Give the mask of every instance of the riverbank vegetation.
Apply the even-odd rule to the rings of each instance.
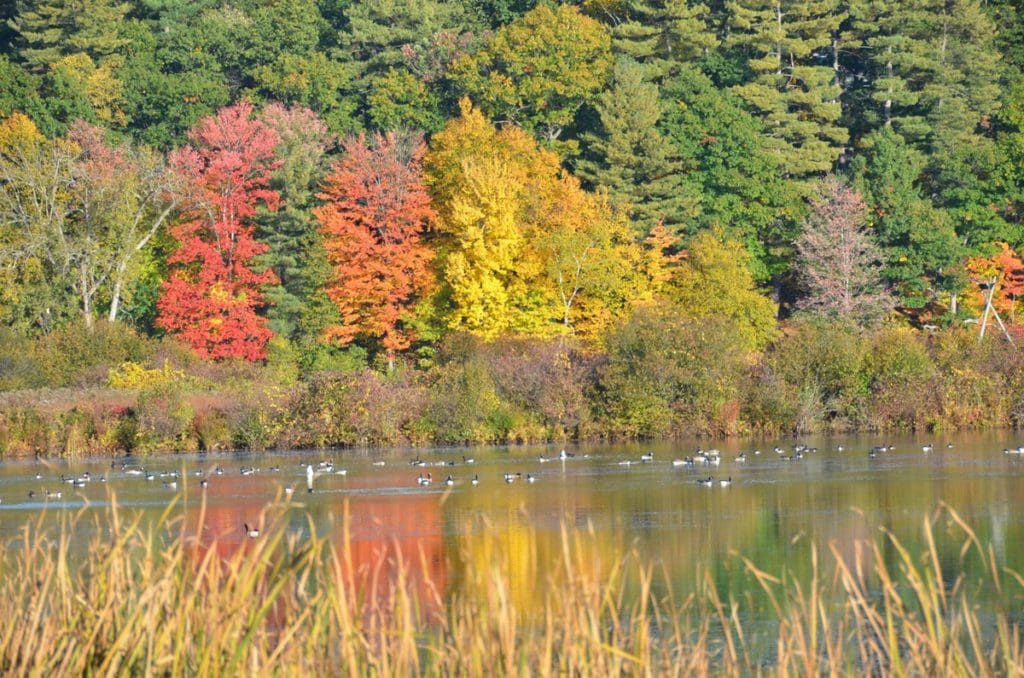
[[[36,454],[57,456],[114,455],[203,450],[533,442],[685,435],[724,436],[866,430],[947,430],[1024,425],[1024,355],[1005,342],[979,342],[974,331],[954,330],[926,333],[895,325],[868,331],[810,320],[790,323],[765,351],[751,361],[733,324],[723,318],[694,323],[666,309],[646,309],[613,328],[600,351],[585,350],[559,339],[502,339],[488,342],[467,334],[452,335],[439,344],[428,366],[372,369],[358,361],[302,375],[286,356],[259,364],[241,360],[205,361],[173,341],[147,339],[121,327],[99,323],[92,333],[66,327],[39,340],[8,340],[0,360],[10,366],[7,392],[0,394],[0,447],[9,457]]]
[[[445,1],[332,3],[313,0],[162,2],[18,0],[0,9],[0,386],[0,454],[59,454],[301,446],[536,441],[594,437],[987,427],[1022,423],[1019,304],[1024,288],[1024,27],[1019,8],[1007,1],[950,0],[916,5],[795,1],[514,3]]]
[[[298,509],[286,504],[268,507],[258,536],[215,541],[203,537],[203,508],[193,522],[176,519],[174,502],[155,524],[145,524],[112,502],[105,515],[67,515],[55,524],[42,518],[0,543],[0,591],[16,613],[0,617],[0,668],[15,674],[146,673],[191,674],[368,672],[413,675],[496,673],[714,675],[787,674],[1018,675],[1024,668],[1018,610],[1024,582],[1016,571],[1000,566],[995,555],[952,510],[942,508],[924,519],[921,534],[906,543],[884,531],[876,537],[809,547],[785,572],[768,572],[737,554],[738,573],[722,583],[700,569],[691,581],[672,581],[658,563],[642,562],[635,553],[601,547],[599,538],[587,529],[563,528],[560,554],[551,563],[511,556],[492,530],[472,537],[474,552],[489,554],[484,567],[466,569],[459,581],[446,586],[429,580],[430,567],[413,553],[382,552],[386,565],[355,561],[348,532],[338,540],[289,532],[283,514]],[[511,584],[517,576],[537,587],[543,606],[527,606]],[[72,535],[94,534],[87,546],[71,542]],[[110,530],[89,527],[92,519],[103,519]],[[515,544],[519,553],[532,543],[529,535]]]

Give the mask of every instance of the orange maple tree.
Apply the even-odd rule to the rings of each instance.
[[[1012,318],[1011,311],[1024,293],[1024,263],[1019,254],[1005,242],[994,243],[998,249],[996,253],[990,257],[974,257],[968,260],[966,267],[969,274],[986,282],[995,276],[998,286],[992,305],[1001,313],[1007,314]],[[979,308],[984,306],[987,290],[980,290],[977,299]]]
[[[325,179],[319,197],[326,202],[315,211],[334,276],[324,290],[339,310],[344,323],[327,329],[326,338],[341,345],[349,343],[359,335],[378,338],[391,363],[396,353],[409,347],[416,335],[405,321],[416,302],[429,292],[434,282],[430,269],[433,252],[423,241],[423,236],[436,219],[422,176],[422,160],[425,148],[421,136],[392,134],[375,134],[369,142],[364,134],[348,139],[343,146],[344,154]]]

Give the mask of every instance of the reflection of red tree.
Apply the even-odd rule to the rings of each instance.
[[[440,600],[447,585],[447,566],[445,558],[440,507],[437,497],[432,495],[415,495],[389,499],[373,499],[351,502],[349,512],[349,551],[351,571],[345,573],[349,579],[346,583],[365,594],[367,604],[386,603],[393,593],[395,583],[402,570],[406,576],[406,586],[419,603],[420,611],[427,619],[441,613]],[[343,528],[339,528],[335,535],[336,548],[342,548]],[[339,560],[344,563],[344,554],[339,551]]]
[[[371,607],[376,603],[386,607],[394,592],[394,586],[400,572],[405,572],[407,589],[418,601],[421,614],[428,618],[440,613],[440,599],[447,587],[447,564],[445,558],[440,506],[436,494],[386,498],[355,499],[349,503],[349,558],[343,553],[344,527],[340,523],[331,535],[339,562],[344,565],[345,586],[351,586]],[[253,493],[253,478],[223,476],[217,479],[217,494],[233,497],[230,502],[215,502],[207,506],[202,524],[198,524],[200,513],[198,505],[189,508],[188,535],[195,538],[194,560],[198,565],[212,550],[224,562],[236,557],[240,549],[251,548],[256,542],[246,536],[243,524],[263,528],[259,521],[274,488],[269,484],[265,493]]]

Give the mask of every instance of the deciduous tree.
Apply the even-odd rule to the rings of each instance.
[[[280,195],[269,187],[272,174],[279,164],[273,155],[280,138],[268,125],[252,118],[252,106],[244,101],[203,120],[189,133],[190,144],[172,154],[172,165],[189,180],[182,221],[170,230],[180,245],[167,261],[173,267],[158,304],[158,325],[186,342],[200,357],[217,359],[235,356],[255,361],[265,357],[265,347],[272,334],[258,310],[265,304],[261,286],[274,281],[273,272],[252,270],[253,259],[268,248],[254,238],[252,223],[260,204],[276,210]]]
[[[409,347],[416,336],[405,323],[414,305],[428,293],[434,280],[430,268],[433,252],[421,239],[436,218],[422,176],[422,159],[425,148],[420,136],[376,135],[368,142],[364,134],[344,142],[343,155],[326,178],[319,196],[326,203],[316,211],[328,258],[335,271],[325,290],[339,309],[343,323],[327,329],[328,339],[344,345],[361,335],[379,340],[392,365],[396,353]]]
[[[559,139],[564,129],[573,122],[580,107],[595,97],[605,84],[612,68],[609,33],[603,26],[570,5],[561,5],[554,9],[542,4],[494,34],[493,38],[475,53],[456,60],[448,73],[463,92],[467,94],[493,119],[518,123],[551,145]]]
[[[796,243],[798,257],[797,268],[806,294],[798,304],[799,308],[814,314],[834,317],[862,324],[868,324],[881,318],[893,305],[892,297],[885,289],[881,274],[883,256],[867,228],[868,208],[859,194],[834,177],[829,177],[820,183],[811,201],[810,213],[804,223],[803,231]]]

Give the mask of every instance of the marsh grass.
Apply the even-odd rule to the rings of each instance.
[[[353,562],[350,534],[345,526],[339,539],[316,536],[312,522],[298,532],[285,520],[302,506],[284,501],[269,505],[261,519],[262,536],[226,545],[204,538],[205,507],[198,508],[187,525],[175,501],[156,522],[122,510],[112,495],[108,509],[37,519],[0,544],[0,670],[7,675],[522,675],[687,675],[818,674],[1007,676],[1024,674],[1019,618],[1024,578],[1004,567],[953,509],[942,507],[923,519],[923,550],[912,552],[890,532],[850,545],[808,549],[810,577],[768,572],[737,555],[750,585],[747,591],[723,591],[705,570],[683,593],[661,565],[646,563],[625,547],[602,559],[589,530],[563,526],[557,563],[539,563],[534,554],[524,561],[544,596],[540,606],[519,603],[506,555],[486,530],[474,537],[477,566],[467,567],[455,590],[443,591],[421,578],[428,569],[424,557],[393,552],[388,566],[362,567]],[[936,533],[962,540],[957,564],[941,561]],[[535,532],[519,548],[537,554]],[[981,603],[981,589],[995,594]],[[770,623],[751,624],[754,615]],[[83,530],[93,534],[81,545]]]

